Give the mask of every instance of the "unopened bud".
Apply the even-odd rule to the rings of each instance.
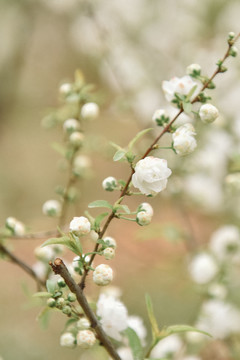
[[[89,330],[82,330],[78,332],[77,337],[77,345],[85,349],[89,348],[95,344],[96,338],[93,332]]]
[[[109,266],[105,264],[100,264],[102,265],[98,265],[93,273],[93,279],[94,283],[100,286],[105,286],[109,284],[112,281],[113,277],[113,272],[110,266]]]

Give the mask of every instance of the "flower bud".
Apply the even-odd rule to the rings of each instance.
[[[80,216],[82,217],[74,217],[72,221],[70,223],[70,231],[71,231],[77,235],[85,235],[89,233],[91,229],[91,225],[89,221],[86,217]]]
[[[84,174],[89,167],[91,167],[91,160],[88,156],[84,155],[79,155],[75,157],[73,164],[73,172],[78,176],[80,176]]]
[[[231,39],[231,40],[235,38],[235,33],[233,32],[229,32],[228,37],[229,35],[229,39]]]
[[[194,137],[196,134],[195,130],[192,124],[188,123],[186,123],[178,128],[172,135],[173,142],[173,146],[176,151],[178,155],[184,156],[189,154],[193,152],[197,145],[197,143]]]
[[[64,121],[63,126],[64,131],[70,134],[75,131],[79,130],[80,128],[80,124],[78,120],[74,119],[68,119]]]
[[[152,217],[151,215],[144,211],[139,211],[141,212],[138,212],[136,217],[136,221],[139,225],[144,226],[150,224]]]
[[[53,298],[49,298],[47,301],[47,306],[51,307],[51,308],[55,307],[56,303],[55,299]]]
[[[71,313],[71,307],[67,305],[62,308],[62,312],[67,315],[70,315]]]
[[[91,230],[90,233],[90,237],[94,242],[98,242],[97,241],[99,238],[99,236],[97,232],[93,230]]]
[[[238,54],[238,50],[236,46],[232,46],[229,52],[229,53],[232,57],[236,57]]]
[[[15,235],[19,236],[23,236],[25,233],[25,228],[24,224],[16,219],[17,218],[12,217],[8,217],[6,220],[6,227],[12,231]]]
[[[65,306],[65,302],[64,298],[61,297],[57,299],[56,302],[56,307],[61,308],[59,309],[63,308],[64,304]]]
[[[199,113],[199,115],[201,119],[204,123],[211,123],[218,118],[219,114],[219,113],[218,109],[214,106],[210,104],[205,104],[201,106]]]
[[[110,260],[114,258],[115,256],[115,250],[113,248],[109,247],[109,248],[104,249],[103,254],[106,260]]]
[[[166,110],[162,109],[157,109],[154,113],[152,117],[152,120],[156,125],[161,126],[168,121],[169,117],[169,116]]]
[[[153,210],[152,206],[148,203],[145,202],[145,203],[140,204],[139,209],[138,207],[138,212],[143,211],[144,211],[150,215],[151,216],[153,216]]]
[[[65,83],[61,85],[59,89],[60,94],[65,95],[66,95],[71,91],[72,87],[73,86],[69,83]]]
[[[70,348],[74,347],[75,343],[75,338],[72,333],[68,332],[67,332],[63,334],[62,334],[60,338],[60,345],[66,347],[70,347]]]
[[[93,120],[97,118],[99,114],[99,107],[96,103],[90,102],[85,104],[84,104],[81,110],[81,114],[82,118],[89,120]]]
[[[75,294],[73,293],[69,293],[67,299],[71,302],[77,301],[75,300],[77,299]]]
[[[83,133],[76,131],[72,133],[71,134],[69,138],[70,143],[74,146],[76,147],[80,147],[83,143],[84,139],[84,137]]]
[[[89,330],[82,330],[78,332],[77,337],[77,345],[85,349],[89,348],[95,344],[96,338],[93,332]]]
[[[66,285],[66,284],[63,278],[60,278],[57,282],[58,286],[62,288],[67,286]]]
[[[115,250],[117,246],[117,244],[114,238],[110,237],[111,236],[107,236],[103,238],[104,242],[108,245],[114,248]]]
[[[55,200],[49,200],[44,203],[42,208],[43,214],[48,216],[55,217],[59,216],[61,212],[61,205],[59,201]]]
[[[113,279],[113,272],[110,266],[109,266],[105,264],[100,264],[102,265],[98,265],[93,273],[93,280],[95,283],[96,284],[100,286],[105,286],[109,284]]]
[[[77,327],[80,329],[86,329],[90,328],[91,325],[89,320],[86,318],[84,317],[80,319],[77,323]]]
[[[192,64],[188,66],[186,70],[186,73],[189,75],[193,76],[200,75],[201,71],[201,66],[198,64]]]
[[[117,181],[114,177],[110,176],[110,177],[105,178],[102,183],[102,186],[104,190],[108,191],[112,191],[116,189],[118,184],[117,185]]]
[[[50,262],[48,261],[52,260],[55,255],[55,253],[50,245],[45,247],[39,247],[35,248],[34,253],[37,258],[38,259],[45,262]]]

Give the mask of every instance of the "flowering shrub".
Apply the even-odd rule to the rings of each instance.
[[[89,178],[91,171],[91,159],[80,152],[85,145],[84,122],[97,119],[99,115],[99,108],[89,87],[80,71],[76,72],[74,83],[61,84],[60,91],[66,106],[66,115],[64,119],[55,115],[54,125],[51,118],[50,126],[61,124],[64,134],[64,144],[55,143],[54,147],[66,160],[69,173],[66,186],[56,189],[61,200],[48,200],[43,205],[43,215],[58,218],[58,228],[42,236],[48,238],[35,252],[37,262],[31,267],[20,260],[11,251],[5,241],[9,238],[36,238],[37,234],[28,233],[24,224],[12,217],[8,217],[1,238],[0,250],[2,255],[18,265],[36,281],[39,290],[33,296],[41,299],[44,306],[43,316],[54,310],[62,313],[67,319],[63,332],[60,336],[60,345],[64,347],[86,349],[103,346],[106,350],[105,358],[128,360],[166,359],[197,360],[202,358],[201,352],[211,336],[217,339],[223,340],[240,333],[240,310],[228,300],[228,294],[231,290],[231,273],[235,272],[240,260],[240,240],[239,229],[233,225],[226,225],[215,232],[206,248],[193,254],[188,266],[189,275],[199,290],[204,295],[197,319],[191,325],[184,324],[160,327],[158,320],[155,316],[150,296],[146,293],[146,304],[151,330],[151,339],[147,338],[147,331],[141,317],[129,315],[126,307],[121,300],[119,291],[113,288],[111,294],[101,292],[96,303],[92,304],[86,293],[88,276],[98,287],[106,287],[114,281],[114,272],[110,265],[103,263],[95,265],[97,259],[104,262],[112,260],[117,252],[117,240],[105,234],[109,229],[113,219],[131,221],[141,226],[150,225],[153,215],[153,209],[150,203],[144,201],[134,210],[124,203],[126,197],[144,195],[151,199],[167,188],[175,169],[171,170],[166,159],[159,158],[158,151],[169,150],[181,164],[181,157],[191,154],[197,147],[197,131],[190,121],[179,126],[175,123],[184,113],[196,122],[200,120],[207,126],[219,117],[218,109],[209,103],[211,99],[206,91],[215,89],[214,79],[217,75],[226,71],[225,60],[238,54],[234,44],[240,36],[230,33],[227,40],[228,47],[226,53],[217,63],[217,67],[212,76],[203,76],[201,68],[197,63],[188,66],[186,75],[181,78],[175,77],[169,81],[163,81],[163,91],[167,100],[177,111],[172,118],[164,109],[155,110],[152,118],[159,132],[155,139],[139,154],[137,147],[141,139],[153,129],[143,129],[125,147],[112,143],[116,151],[113,157],[114,162],[125,162],[130,167],[130,174],[127,181],[108,175],[102,182],[103,189],[109,192],[120,192],[114,203],[104,200],[91,201],[88,206],[89,210],[82,214],[76,213],[68,226],[67,219],[69,205],[78,201],[78,193],[76,184]],[[66,247],[75,257],[70,265],[63,258]],[[161,146],[162,137],[167,136],[168,146]],[[92,209],[103,209],[96,216],[92,216]],[[86,244],[89,240],[94,243],[90,252]],[[67,106],[72,102],[76,105],[70,111]],[[49,116],[43,120],[49,126]]]

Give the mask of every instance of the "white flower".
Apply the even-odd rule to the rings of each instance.
[[[105,286],[109,284],[113,279],[113,272],[110,266],[105,264],[99,264],[95,269],[93,273],[93,279],[94,283],[100,286]]]
[[[233,256],[240,252],[240,235],[239,230],[236,226],[232,225],[227,225],[221,227],[213,233],[211,237],[209,246],[211,251],[221,260],[227,259],[229,256]]]
[[[86,217],[80,216],[82,217],[74,217],[72,221],[70,223],[70,230],[78,235],[85,235],[89,233],[91,229],[91,225],[89,221]]]
[[[210,104],[205,104],[203,105],[202,105],[199,111],[199,115],[201,119],[204,123],[211,123],[218,118],[219,114],[219,113],[218,109],[214,106]]]
[[[79,155],[75,157],[73,163],[73,172],[77,175],[82,175],[90,166],[91,168],[91,160],[88,156],[84,155]]]
[[[191,64],[187,67],[186,72],[189,75],[196,73],[200,74],[201,70],[201,66],[198,64]]]
[[[119,287],[110,285],[111,286],[106,287],[101,289],[101,292],[105,294],[106,296],[116,298],[114,299],[119,299],[122,295],[122,291]]]
[[[142,194],[149,195],[155,195],[165,189],[167,185],[167,178],[172,174],[171,170],[167,166],[167,160],[163,159],[156,158],[152,156],[149,156],[137,162],[135,169],[135,172],[132,177],[132,182],[134,186],[140,190]]]
[[[74,132],[70,135],[69,140],[71,144],[78,147],[82,145],[84,140],[84,136],[83,133],[76,131]]]
[[[213,257],[206,253],[200,253],[193,258],[189,266],[190,275],[195,282],[199,284],[205,284],[212,280],[216,275],[218,271],[218,267]]]
[[[104,295],[106,294],[101,294],[97,303],[97,315],[101,318],[100,322],[103,328],[107,335],[115,339],[116,340],[121,341],[122,337],[120,332],[124,330],[128,327],[127,318],[128,320],[127,314],[127,310],[123,303],[113,297]]]
[[[104,242],[108,244],[110,246],[111,246],[116,249],[117,245],[116,241],[113,237],[107,236],[103,238]]]
[[[181,348],[183,345],[183,344],[179,336],[174,334],[175,335],[171,335],[158,342],[158,343],[153,349],[151,352],[150,357],[153,359],[155,359],[167,357],[171,355],[175,355]]]
[[[223,302],[222,300],[213,300],[208,300],[203,304],[199,319],[197,322],[196,327],[201,330],[205,331],[209,333],[216,338],[223,339],[233,333],[240,333],[240,311],[235,307],[231,304]]]
[[[122,348],[118,348],[117,351],[118,355],[120,356],[121,360],[134,360],[131,349],[126,347],[120,347]]]
[[[110,260],[114,258],[115,256],[115,252],[114,248],[109,247],[109,248],[104,249],[103,254],[106,260]]]
[[[70,348],[74,347],[75,343],[75,338],[72,333],[68,332],[67,332],[63,334],[62,334],[60,338],[60,345],[66,347],[70,347]]]
[[[174,94],[177,93],[183,95],[187,95],[194,86],[198,85],[199,89],[199,85],[188,75],[181,78],[175,77],[174,77],[169,81],[163,81],[162,86],[163,91],[167,100],[171,102],[174,98]],[[194,93],[195,94],[196,94],[198,89],[196,89]]]
[[[72,87],[73,86],[69,83],[65,83],[61,85],[59,89],[59,91],[62,95],[66,95],[71,91]]]
[[[203,359],[198,356],[192,355],[188,356],[187,356],[183,358],[180,359],[182,360],[199,360]]]
[[[109,191],[113,191],[117,186],[117,182],[116,178],[115,178],[111,176],[106,178],[105,178],[102,183],[102,186],[104,190]]]
[[[97,242],[97,241],[99,237],[98,233],[96,231],[92,230],[90,232],[90,237],[93,241]]]
[[[69,119],[65,120],[63,124],[63,128],[66,132],[71,133],[80,129],[80,124],[78,120],[74,119]]]
[[[136,221],[139,225],[144,226],[150,224],[152,219],[152,216],[148,213],[144,211],[139,211],[141,212],[138,212],[136,217]]]
[[[40,260],[48,262],[53,259],[53,258],[55,255],[55,253],[52,247],[50,246],[46,246],[44,247],[39,247],[35,248],[34,253],[36,257]]]
[[[138,211],[145,211],[148,215],[153,216],[153,210],[152,206],[148,203],[144,202],[145,203],[141,203],[138,209]]]
[[[89,348],[94,345],[95,341],[96,343],[96,338],[93,332],[89,330],[82,330],[78,332],[77,337],[77,345],[85,349]]]
[[[44,215],[55,217],[53,216],[59,216],[61,212],[61,205],[59,201],[55,200],[47,200],[43,205],[42,210]]]
[[[136,333],[141,341],[141,342],[144,347],[146,345],[146,341],[147,331],[145,327],[142,319],[138,316],[129,316],[128,319],[128,327],[132,328]]]
[[[37,276],[40,279],[44,281],[46,280],[46,278],[48,271],[49,265],[41,261],[39,261],[35,263],[32,267],[32,268],[34,272]]]
[[[91,325],[89,320],[86,318],[85,317],[81,318],[79,321],[78,319],[77,326],[80,330],[81,329],[86,329],[90,328]]]
[[[8,217],[6,220],[6,227],[10,229],[15,235],[19,236],[23,236],[25,233],[25,225],[21,222],[15,218],[13,217]]]
[[[89,120],[93,120],[97,118],[99,114],[99,106],[95,103],[92,102],[84,104],[81,110],[81,116],[85,119]]]
[[[158,125],[158,124],[157,120],[161,120],[162,117],[166,118],[170,117],[169,116],[166,110],[162,109],[157,109],[154,113],[152,117],[152,121],[156,124]]]
[[[189,154],[193,152],[197,145],[196,139],[194,137],[196,134],[195,130],[192,124],[188,123],[179,127],[172,135],[173,142],[173,146],[177,153],[177,154],[181,155],[185,155]]]

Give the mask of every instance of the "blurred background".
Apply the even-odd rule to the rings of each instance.
[[[63,82],[73,82],[75,69],[81,69],[87,82],[95,84],[101,111],[100,118],[94,123],[85,124],[91,146],[92,172],[90,179],[81,182],[81,196],[77,205],[78,217],[82,214],[90,201],[102,198],[112,201],[116,196],[104,192],[100,184],[105,177],[112,176],[127,179],[129,171],[127,165],[112,162],[107,144],[111,140],[122,146],[126,145],[138,130],[152,126],[151,118],[156,108],[169,107],[164,98],[161,88],[161,82],[175,76],[184,76],[186,67],[193,62],[201,64],[204,74],[211,75],[215,68],[215,63],[226,52],[228,31],[238,32],[240,4],[239,0],[167,0],[134,0],[130,1],[86,0],[0,0],[0,32],[1,36],[0,57],[0,218],[2,227],[7,216],[14,216],[26,224],[31,232],[54,229],[57,222],[42,216],[42,205],[46,200],[57,197],[53,190],[58,184],[65,185],[67,175],[59,169],[59,155],[51,147],[51,143],[62,138],[61,128],[47,129],[41,125],[44,117],[61,104],[58,88]],[[145,291],[151,294],[160,325],[179,323],[194,323],[202,296],[194,290],[187,271],[187,260],[191,252],[207,243],[211,232],[224,223],[239,224],[240,196],[226,186],[225,179],[228,172],[240,170],[240,113],[239,109],[240,77],[240,67],[239,58],[228,60],[230,71],[216,78],[217,89],[212,93],[214,105],[218,107],[221,114],[219,121],[206,131],[202,124],[198,125],[199,151],[181,160],[165,151],[160,154],[167,159],[174,173],[165,192],[151,201],[155,211],[151,229],[140,228],[135,224],[113,222],[108,235],[115,237],[119,245],[116,257],[112,263],[116,274],[114,285],[120,286],[123,292],[123,300],[131,313],[141,315],[147,325],[147,318],[144,301]],[[83,354],[79,351],[60,348],[59,339],[65,319],[57,313],[50,322],[49,329],[44,332],[36,321],[39,308],[32,307],[27,294],[35,291],[35,284],[19,269],[7,262],[0,262],[0,280],[2,287],[0,298],[1,309],[0,334],[0,356],[7,360],[72,359],[95,359],[94,355]],[[34,263],[33,249],[43,241],[15,240],[8,243],[16,254],[30,264]],[[142,196],[127,202],[134,208],[146,199]],[[96,300],[96,289],[90,286],[89,293]],[[184,242],[179,234],[188,234],[189,242]],[[151,139],[147,138],[142,144],[148,144]]]

